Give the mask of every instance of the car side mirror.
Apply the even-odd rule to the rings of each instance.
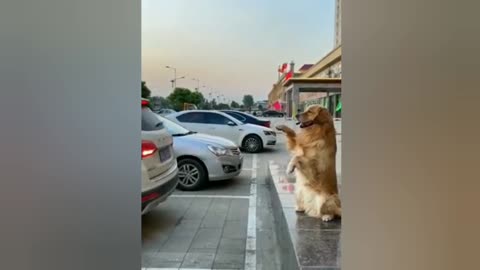
[[[236,126],[236,125],[233,121],[229,121],[228,120],[227,125],[232,126]]]

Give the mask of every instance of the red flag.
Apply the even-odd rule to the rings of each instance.
[[[288,64],[287,63],[283,63],[281,69],[281,71],[279,72],[284,73],[287,68]]]
[[[292,78],[293,74],[293,71],[288,72],[285,76],[285,81],[290,80],[288,79]]]

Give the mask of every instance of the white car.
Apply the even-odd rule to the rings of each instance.
[[[250,124],[245,124],[229,115],[218,111],[200,110],[188,110],[167,115],[166,117],[192,131],[225,138],[235,143],[249,153],[255,153],[259,152],[265,148],[276,144],[276,132],[269,128]]]
[[[150,110],[147,100],[142,100],[141,129],[141,172],[142,176],[141,189],[141,211],[142,215],[148,212],[165,200],[175,190],[178,183],[178,173],[177,160],[173,150],[173,139],[155,113]]]

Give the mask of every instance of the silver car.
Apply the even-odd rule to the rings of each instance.
[[[174,151],[177,157],[179,182],[177,188],[190,191],[201,189],[210,181],[227,180],[239,175],[241,171],[243,163],[243,157],[237,145],[230,141],[220,137],[197,133],[189,130],[172,121],[161,116],[156,116],[162,121],[164,126],[173,137],[174,143]]]

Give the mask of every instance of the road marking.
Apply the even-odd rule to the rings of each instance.
[[[256,204],[257,186],[256,182],[257,174],[257,156],[258,155],[254,154],[252,160],[252,170],[250,192],[248,218],[247,236],[246,243],[246,252],[245,257],[244,270],[252,270],[256,269]]]
[[[250,199],[250,196],[246,196],[228,195],[189,195],[177,194],[173,194],[169,197],[178,198],[216,198],[235,199]]]

